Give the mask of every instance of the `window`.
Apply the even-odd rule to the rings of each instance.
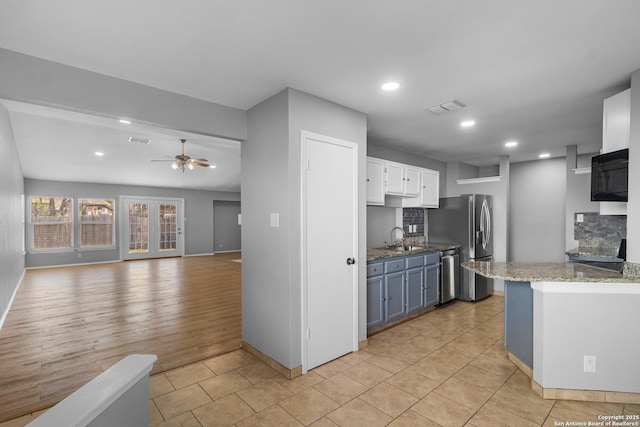
[[[114,236],[114,211],[115,201],[112,199],[78,199],[79,212],[80,234],[80,247],[88,247],[111,246],[115,245]]]
[[[57,249],[68,249],[72,248],[73,236],[73,219],[72,198],[68,197],[46,197],[41,196],[37,197],[31,197],[31,216],[32,238],[32,249],[36,250]]]

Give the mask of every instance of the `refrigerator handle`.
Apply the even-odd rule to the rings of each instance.
[[[491,228],[491,217],[489,208],[486,200],[484,198],[482,208],[482,215],[483,241],[482,243],[485,250],[490,240]]]

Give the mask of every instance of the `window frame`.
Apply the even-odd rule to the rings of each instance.
[[[99,197],[77,197],[77,222],[78,238],[74,247],[78,250],[87,251],[105,249],[111,249],[116,247],[116,225],[117,207],[115,198]],[[82,230],[83,224],[92,224],[92,222],[84,222],[80,211],[81,207],[81,202],[86,200],[101,201],[108,201],[112,202],[111,240],[111,244],[105,245],[100,245],[82,246]],[[93,224],[97,224],[94,221]]]
[[[73,252],[75,249],[75,232],[74,197],[70,196],[62,196],[50,195],[46,196],[38,195],[29,195],[28,212],[27,220],[29,225],[29,251],[33,253],[60,252]],[[71,203],[70,211],[71,219],[70,221],[49,222],[33,222],[33,198],[48,199],[69,199]],[[70,224],[70,234],[69,238],[70,246],[51,248],[35,248],[35,226],[39,224],[45,225],[58,224]]]

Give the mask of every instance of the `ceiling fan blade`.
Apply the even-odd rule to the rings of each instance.
[[[191,160],[201,162],[205,163],[208,163],[208,160],[206,159],[201,158],[197,159],[193,159]]]
[[[202,162],[195,160],[192,159],[190,163],[197,166],[208,167],[209,167],[209,164],[207,163]]]

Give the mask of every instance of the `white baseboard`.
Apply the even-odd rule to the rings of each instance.
[[[183,255],[183,257],[191,257],[208,256],[212,256],[214,255],[213,251],[212,253],[208,253],[194,254]]]
[[[122,262],[122,260],[107,260],[109,261],[89,262],[82,263],[60,264],[52,265],[38,266],[28,267],[25,269],[29,270],[33,270],[49,268],[58,268],[76,266],[103,264],[115,263]]]
[[[19,288],[23,280],[25,275],[26,269],[23,269],[21,276],[18,281],[15,287],[8,304],[1,316],[0,319],[0,330],[1,330],[5,320],[11,307],[16,295]]]
[[[214,252],[214,256],[217,253],[226,253],[241,252],[241,249],[238,249],[234,250],[218,251]]]

